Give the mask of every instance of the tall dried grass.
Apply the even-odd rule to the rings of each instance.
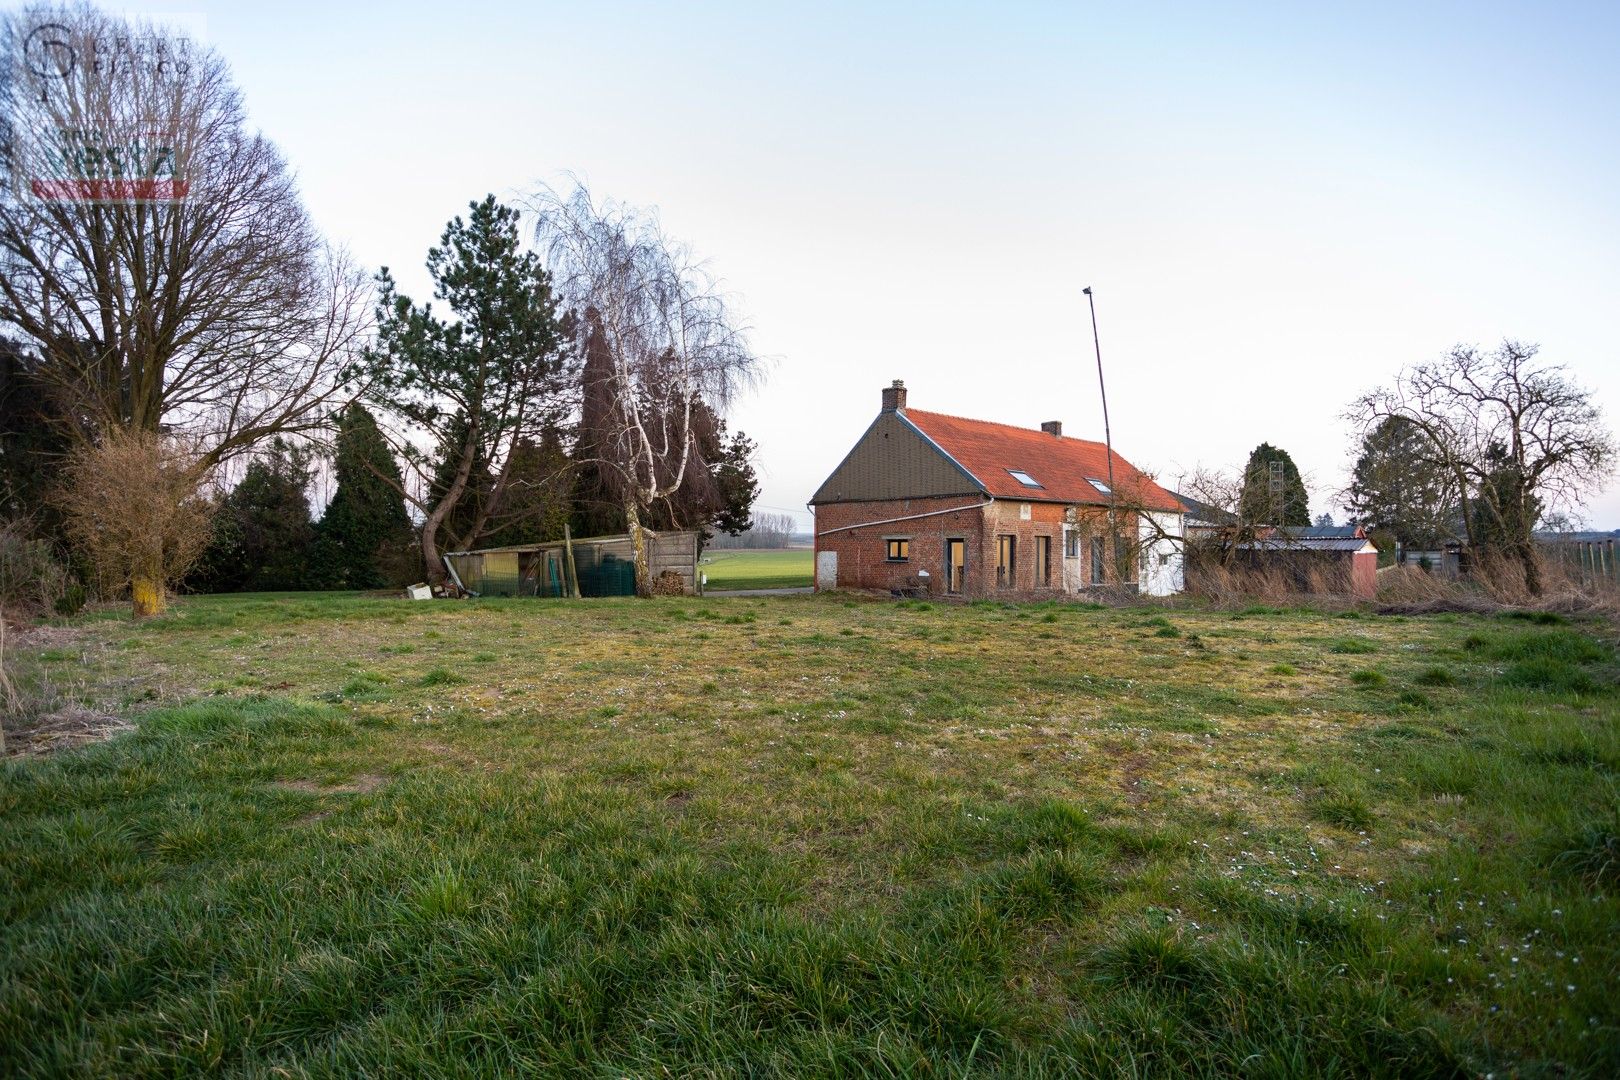
[[[1305,607],[1336,610],[1347,609],[1363,602],[1349,591],[1349,575],[1342,569],[1328,565],[1308,564],[1289,566],[1241,564],[1225,565],[1213,559],[1192,559],[1187,566],[1186,581],[1188,595],[1218,610],[1239,609],[1257,604],[1279,607]]]
[[[1376,598],[1370,602],[1348,593],[1346,576],[1330,567],[1296,568],[1246,565],[1226,566],[1212,559],[1190,561],[1187,572],[1187,596],[1221,611],[1256,605],[1336,611],[1367,606],[1391,615],[1454,612],[1488,613],[1514,610],[1593,615],[1620,622],[1620,582],[1586,576],[1557,559],[1543,559],[1541,569],[1543,588],[1538,596],[1526,589],[1520,562],[1487,555],[1476,559],[1465,577],[1453,579],[1412,566],[1387,567],[1378,572]]]

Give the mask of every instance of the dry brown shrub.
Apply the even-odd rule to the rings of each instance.
[[[27,520],[7,520],[0,523],[0,604],[16,618],[48,613],[65,593],[73,580],[52,544],[34,536]]]
[[[130,589],[136,618],[163,611],[166,592],[198,559],[209,541],[213,506],[200,491],[208,473],[194,450],[173,437],[142,431],[117,430],[107,433],[100,443],[76,451],[64,470],[65,487],[59,500],[70,539],[94,567],[103,596]]]
[[[1620,582],[1585,578],[1552,560],[1543,560],[1540,570],[1542,592],[1537,596],[1526,588],[1522,562],[1486,553],[1474,559],[1466,577],[1450,579],[1409,566],[1384,569],[1379,572],[1378,611],[1386,614],[1426,614],[1446,612],[1488,613],[1514,610],[1593,615],[1610,619],[1620,618]]]

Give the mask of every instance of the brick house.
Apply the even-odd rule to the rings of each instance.
[[[1056,594],[1110,586],[1133,587],[1155,596],[1182,590],[1182,509],[1177,499],[1116,453],[1110,462],[1104,444],[1063,436],[1059,421],[1031,429],[908,409],[906,387],[898,380],[882,391],[882,411],[810,501],[815,511],[816,586],[919,591],[937,595]],[[1111,504],[1117,526],[1108,528]]]

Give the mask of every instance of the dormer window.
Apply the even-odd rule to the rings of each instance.
[[[1102,494],[1107,495],[1112,495],[1113,493],[1109,485],[1102,480],[1088,477],[1087,481]]]
[[[1012,477],[1024,486],[1032,488],[1040,488],[1043,486],[1026,472],[1018,469],[1009,469],[1008,471]]]

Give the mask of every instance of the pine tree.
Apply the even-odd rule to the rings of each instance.
[[[400,584],[398,572],[388,572],[414,540],[401,489],[402,481],[399,467],[371,412],[357,402],[344,410],[339,423],[334,462],[336,489],[317,528],[310,578],[321,587],[336,589],[373,589]]]
[[[1410,548],[1431,549],[1455,535],[1462,525],[1453,481],[1444,465],[1435,459],[1428,442],[1416,425],[1402,416],[1387,417],[1364,435],[1346,500],[1356,520]]]
[[[480,545],[493,547],[542,542],[561,538],[571,513],[569,462],[560,434],[554,427],[547,427],[539,441],[524,439],[517,444],[509,465],[507,488],[498,512],[493,517],[494,530]]]
[[[214,537],[190,583],[194,587],[209,592],[298,590],[310,587],[305,573],[314,535],[307,490],[310,480],[309,455],[305,448],[291,446],[278,437],[267,453],[250,463],[240,483],[223,499],[216,521]]]
[[[576,536],[608,535],[624,531],[625,525],[622,501],[616,489],[616,477],[609,462],[617,460],[612,357],[598,329],[588,336],[581,373],[581,411],[574,456],[576,464],[573,492],[572,527]]]
[[[436,297],[449,317],[400,293],[387,269],[379,272],[377,346],[367,352],[363,369],[369,401],[412,428],[437,435],[439,445],[429,484],[411,497],[423,515],[419,536],[422,570],[431,585],[445,580],[442,552],[473,546],[489,528],[486,516],[506,493],[490,474],[491,462],[507,462],[521,439],[535,436],[565,411],[569,403],[562,391],[571,372],[569,358],[563,351],[550,277],[536,252],[526,250],[520,236],[520,214],[490,196],[471,205],[468,218],[454,217],[426,258]]]
[[[726,444],[719,461],[714,468],[714,475],[719,494],[719,506],[711,520],[718,531],[734,536],[739,535],[752,527],[752,509],[760,489],[752,461],[758,445],[739,430]]]
[[[1290,527],[1305,527],[1310,525],[1306,490],[1298,470],[1287,451],[1263,442],[1252,451],[1245,472],[1241,500],[1241,515],[1248,523]],[[1280,493],[1271,490],[1272,462],[1282,462],[1283,486]]]
[[[444,551],[466,550],[481,546],[473,532],[493,490],[495,481],[486,449],[481,442],[475,448],[471,465],[463,490],[446,512],[440,527],[440,537]],[[436,503],[447,499],[460,464],[460,456],[468,434],[468,424],[465,413],[459,412],[452,416],[441,436],[430,482],[431,499]]]

